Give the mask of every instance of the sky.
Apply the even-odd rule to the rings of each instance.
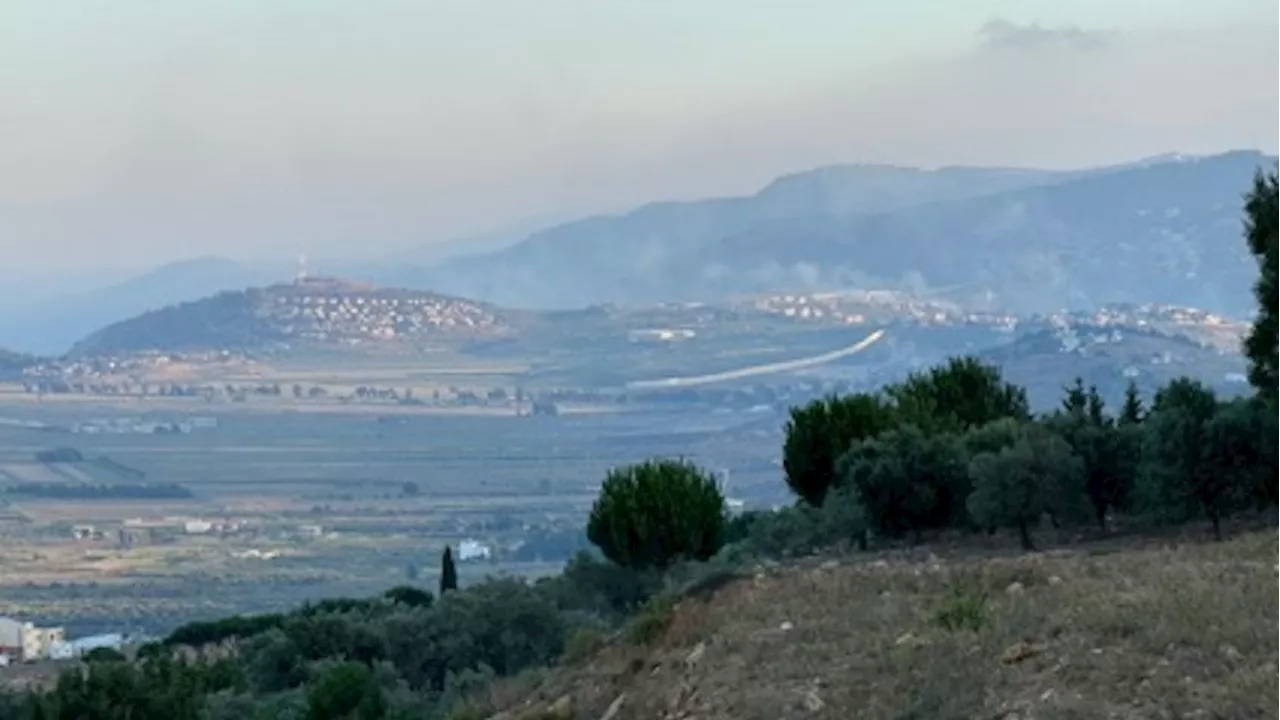
[[[809,0],[792,4],[768,0],[271,0],[14,0],[0,4],[0,276],[145,267],[206,254],[256,261],[292,257],[305,247],[310,254],[373,262],[417,245],[631,207],[652,200],[750,193],[780,174],[836,162],[883,162],[932,167],[958,163],[1079,168],[1173,151],[1206,153],[1244,147],[1276,152],[1280,99],[1275,0]]]

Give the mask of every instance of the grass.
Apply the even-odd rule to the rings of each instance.
[[[603,650],[593,661],[559,671],[539,689],[534,707],[570,693],[585,717],[596,717],[623,692],[627,696],[615,720],[668,716],[773,720],[792,717],[946,720],[952,718],[1273,718],[1277,716],[1277,562],[1275,533],[1263,531],[1216,543],[1172,541],[1105,552],[1078,550],[974,559],[847,558],[814,566],[785,568],[731,583],[705,601],[687,598],[673,609],[663,630],[646,645],[622,641]]]

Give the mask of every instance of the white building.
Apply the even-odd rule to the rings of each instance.
[[[461,541],[458,547],[458,559],[463,562],[482,560],[487,560],[491,558],[492,552],[491,548],[487,545],[471,539]]]
[[[184,523],[184,531],[188,534],[204,534],[208,533],[214,528],[211,522],[203,520],[189,520]]]
[[[47,656],[49,646],[63,640],[65,634],[62,627],[39,627],[30,622],[23,622],[7,617],[0,617],[0,655],[4,655],[11,660],[33,661]]]
[[[95,649],[106,648],[118,651],[122,650],[125,642],[124,635],[117,633],[110,633],[79,638],[69,641],[61,641],[50,644],[47,653],[47,658],[62,660],[82,657]]]

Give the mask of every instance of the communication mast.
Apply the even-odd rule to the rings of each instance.
[[[297,273],[295,279],[295,283],[299,285],[305,283],[308,277],[307,267],[306,250],[304,241],[298,257],[298,264]]]

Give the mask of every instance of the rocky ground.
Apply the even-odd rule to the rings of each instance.
[[[1170,537],[1088,544],[1069,549],[1022,555],[998,552],[978,559],[967,553],[922,550],[886,555],[815,559],[732,578],[705,598],[686,597],[664,616],[651,644],[638,643],[634,630],[566,667],[519,678],[498,687],[459,717],[494,717],[502,720],[688,718],[710,719],[861,718],[1273,718],[1277,716],[1277,548],[1275,531],[1270,529],[1245,532],[1221,544]]]

